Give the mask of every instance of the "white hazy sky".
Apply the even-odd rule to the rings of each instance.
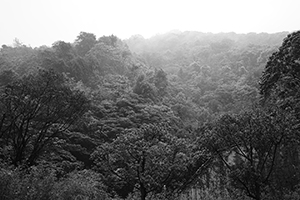
[[[122,39],[129,38],[131,35],[140,34],[147,38],[158,33],[164,33],[174,29],[184,31],[188,30],[192,31],[211,32],[215,33],[220,32],[235,32],[239,33],[256,32],[266,32],[271,33],[285,31],[294,31],[300,29],[300,0],[0,0],[0,45],[4,44],[11,45],[14,39],[17,38],[26,45],[30,45],[33,47],[44,45],[52,45],[55,41],[62,40],[68,42],[73,42],[81,31],[94,33],[98,37],[113,34]]]

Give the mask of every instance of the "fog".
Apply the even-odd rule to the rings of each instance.
[[[296,0],[288,0],[284,1],[278,0],[263,0],[265,1],[254,0],[250,1],[246,0],[231,0],[225,1],[221,0],[199,1],[194,0],[176,1],[167,0],[161,1],[155,0],[149,1],[127,0],[128,1],[118,0],[104,1],[88,0],[84,1],[76,0],[66,0],[62,1],[54,0],[49,1],[31,0],[26,1],[18,0],[1,0],[1,6],[0,19],[1,23],[0,40],[0,45],[10,45],[16,37],[24,44],[34,47],[44,45],[51,46],[55,41],[60,40],[71,42],[82,31],[95,33],[98,36],[114,34],[123,40],[133,35],[140,34],[147,38],[160,33],[164,33],[173,30],[211,32],[215,33],[222,32],[234,32],[238,33],[259,32],[275,33],[276,32],[297,30],[298,22],[300,18],[296,9],[300,7],[300,2]]]

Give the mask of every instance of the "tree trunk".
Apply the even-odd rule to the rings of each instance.
[[[140,184],[140,188],[141,200],[146,200],[147,193],[145,188],[143,184]]]
[[[255,199],[257,200],[261,200],[261,194],[260,185],[257,183],[255,183]]]
[[[23,154],[22,150],[16,149],[15,152],[16,152],[12,162],[12,164],[16,167],[21,163],[23,158]]]

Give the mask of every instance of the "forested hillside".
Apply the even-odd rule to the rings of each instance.
[[[43,46],[36,48],[29,47],[16,40],[12,46],[3,45],[0,51],[0,199],[7,200],[101,199],[187,199],[186,195],[192,188],[197,189],[197,198],[226,200],[237,199],[284,199],[295,200],[300,198],[299,115],[299,104],[300,32],[268,34],[203,33],[174,31],[147,39],[137,35],[123,41],[114,35],[98,37],[92,33],[81,32],[73,42],[55,41],[51,47]]]

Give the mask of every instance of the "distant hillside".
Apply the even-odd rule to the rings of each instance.
[[[264,33],[258,33],[238,34],[233,32],[227,33],[216,33],[218,34],[210,33],[206,33],[194,31],[187,31],[183,32],[177,31],[172,31],[167,33],[154,36],[148,39],[142,38],[144,37],[140,35],[136,35],[124,41],[128,44],[131,51],[138,53],[147,52],[159,52],[171,49],[182,47],[205,46],[217,42],[225,42],[233,44],[238,47],[244,47],[248,45],[273,46],[277,46],[281,45],[283,38],[285,38],[289,32],[281,32],[272,34]]]

